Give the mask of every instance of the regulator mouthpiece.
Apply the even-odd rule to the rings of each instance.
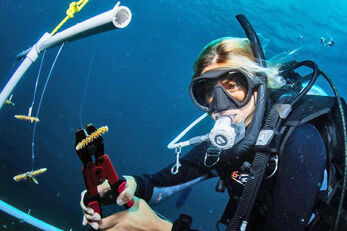
[[[229,115],[224,115],[226,116],[221,116],[217,118],[216,122],[209,135],[210,142],[217,148],[222,150],[226,150],[231,148],[234,144],[240,141],[245,135],[245,127],[243,122],[241,122],[237,124],[233,123],[233,117]]]

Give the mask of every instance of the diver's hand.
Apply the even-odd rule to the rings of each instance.
[[[93,229],[97,230],[99,227],[99,223],[101,219],[101,218],[100,214],[93,212],[95,211],[91,208],[86,206],[84,202],[85,200],[86,192],[88,191],[84,190],[81,194],[80,206],[81,206],[84,216],[83,214],[83,219],[82,224],[85,225],[89,224]],[[104,202],[107,201],[102,199],[108,197],[109,196],[105,196],[111,193],[112,192],[107,180],[105,180],[102,184],[98,185],[97,189],[100,197],[102,200],[102,204],[110,204],[109,199],[107,203]]]
[[[101,219],[100,214],[94,212],[93,208],[87,207],[84,203],[84,198],[86,195],[86,189],[81,194],[81,198],[80,205],[84,214],[82,224],[85,225],[89,224],[93,229],[98,230],[99,228],[99,223]],[[124,191],[117,197],[116,203],[121,206],[127,203],[132,200],[137,186],[135,179],[131,176],[123,176],[126,180],[126,187]],[[103,205],[107,205],[111,204],[115,202],[112,196],[112,191],[106,179],[102,184],[98,185],[97,189]]]
[[[137,185],[136,181],[135,180],[132,176],[123,176],[126,180],[126,187],[124,191],[120,193],[118,197],[117,198],[116,203],[120,206],[121,206],[127,203],[133,199],[135,191],[136,191]]]
[[[87,190],[83,190],[81,194],[81,198],[80,205],[82,209],[83,213],[83,218],[82,223],[85,227],[88,223],[94,230],[98,230],[99,228],[99,223],[101,219],[101,218],[100,214],[94,212],[94,211],[92,208],[85,206],[84,202],[84,198],[86,195]]]
[[[152,209],[148,205],[144,200],[133,196],[134,201],[134,205],[130,209],[120,212],[116,213],[101,220],[99,224],[100,224],[99,229],[106,231],[171,231],[172,227],[172,223],[169,222],[158,217]]]

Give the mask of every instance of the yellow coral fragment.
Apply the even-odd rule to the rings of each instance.
[[[88,136],[80,142],[77,144],[76,149],[77,151],[82,149],[83,148],[91,142],[100,136],[108,131],[108,126],[104,126],[100,128]]]
[[[36,178],[34,177],[41,174],[45,172],[46,170],[47,172],[47,168],[42,168],[34,171],[31,171],[21,174],[14,176],[13,179],[17,182],[25,180],[30,180],[37,184],[38,184],[38,182]]]
[[[10,98],[5,101],[6,104],[10,106],[15,106],[15,105],[12,101],[13,94],[11,94]]]
[[[30,116],[22,115],[15,115],[15,118],[22,120],[26,120],[31,122],[31,123],[35,122],[39,122],[39,118]]]

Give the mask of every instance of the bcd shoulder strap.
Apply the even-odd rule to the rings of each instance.
[[[228,224],[227,229],[229,231],[242,231],[246,230],[249,218],[264,176],[265,172],[267,166],[272,152],[277,150],[279,142],[279,134],[278,130],[281,120],[287,117],[291,110],[290,105],[286,104],[274,104],[270,111],[266,116],[265,123],[262,130],[260,132],[255,147],[256,152],[251,166],[249,175],[246,182],[238,205],[235,213],[230,223]]]

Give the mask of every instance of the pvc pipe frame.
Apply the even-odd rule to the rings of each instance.
[[[22,77],[31,65],[37,59],[39,54],[46,49],[54,47],[59,45],[63,43],[72,41],[86,37],[91,36],[91,35],[118,28],[124,28],[130,23],[132,16],[131,11],[127,7],[123,6],[119,6],[120,3],[118,2],[113,9],[104,13],[77,24],[53,36],[52,36],[47,33],[45,33],[37,43],[32,47],[28,53],[22,51],[26,57],[22,63],[17,69],[8,82],[0,94],[0,110],[4,103]]]
[[[25,213],[0,200],[0,210],[1,210],[10,215],[19,219],[19,220],[27,223],[42,230],[49,231],[64,231],[44,222]]]

